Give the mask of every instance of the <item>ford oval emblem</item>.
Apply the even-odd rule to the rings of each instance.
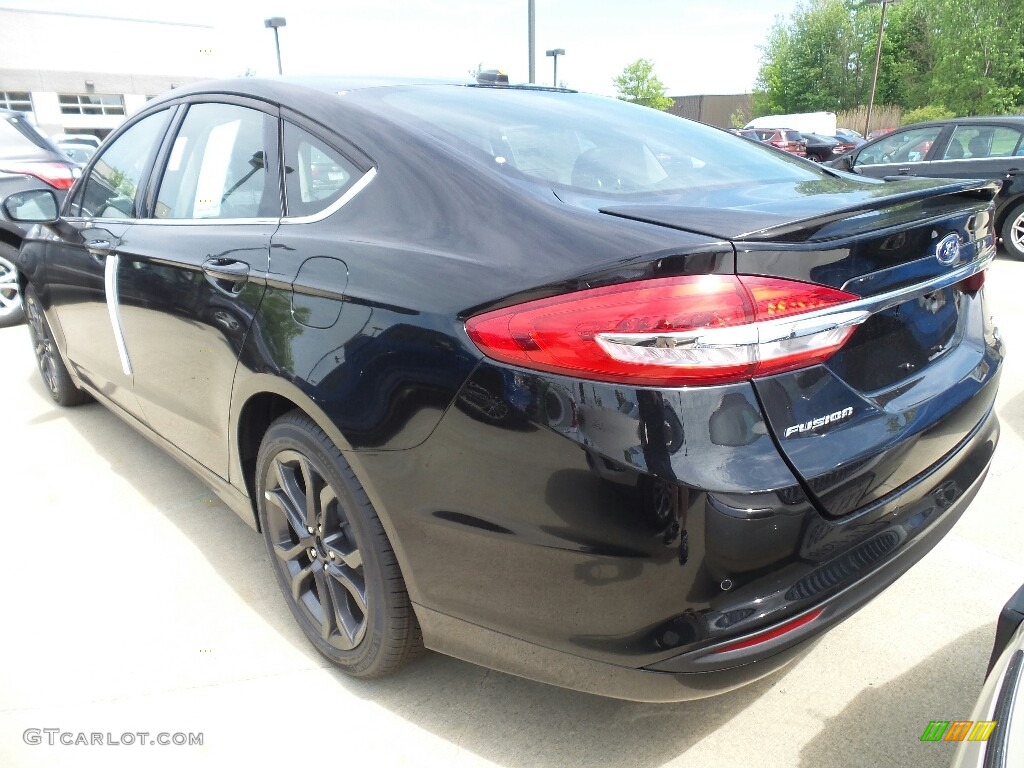
[[[948,266],[958,261],[960,256],[960,240],[958,235],[954,233],[946,236],[937,243],[935,255],[940,264]]]

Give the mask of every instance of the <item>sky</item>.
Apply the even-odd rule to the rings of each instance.
[[[478,66],[505,69],[513,83],[528,81],[527,0],[383,0],[356,2],[349,0],[183,0],[84,8],[80,0],[0,0],[1,7],[97,14],[211,25],[217,50],[211,58],[215,76],[233,76],[252,70],[258,75],[276,75],[272,30],[264,28],[263,18],[285,16],[288,25],[279,31],[285,75],[322,74],[463,78]],[[777,16],[789,16],[798,3],[794,0],[536,0],[536,83],[552,83],[552,58],[544,56],[547,49],[562,48],[567,52],[558,59],[558,79],[570,88],[614,96],[613,78],[638,57],[649,58],[669,95],[749,93],[756,78],[761,46]],[[119,66],[128,72],[130,61]]]

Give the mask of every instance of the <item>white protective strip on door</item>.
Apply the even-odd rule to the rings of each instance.
[[[127,376],[132,376],[132,369],[125,342],[121,323],[117,285],[117,275],[119,264],[119,256],[110,253],[105,260],[105,271],[104,276],[107,307],[123,372]]]

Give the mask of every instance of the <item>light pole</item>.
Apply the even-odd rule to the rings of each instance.
[[[275,41],[275,45],[279,75],[283,75],[278,28],[286,26],[286,19],[282,17],[272,17],[264,21],[265,27],[273,29]]]
[[[558,88],[557,69],[557,60],[559,55],[565,55],[565,50],[560,48],[556,49],[550,49],[546,51],[546,56],[553,57],[553,87]]]
[[[864,133],[865,137],[869,134],[869,126],[874,104],[883,38],[886,12],[887,6],[899,0],[866,0],[862,5],[881,3],[881,17],[878,36],[874,68],[872,83],[866,117]]]
[[[535,0],[528,0],[528,79],[531,84],[536,83],[535,64]]]

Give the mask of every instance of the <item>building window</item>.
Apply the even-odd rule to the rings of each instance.
[[[59,101],[62,114],[85,115],[124,115],[125,111],[123,97],[119,95],[93,94],[59,94]]]
[[[0,91],[0,108],[32,113],[32,106],[30,93],[26,92],[14,92]]]

